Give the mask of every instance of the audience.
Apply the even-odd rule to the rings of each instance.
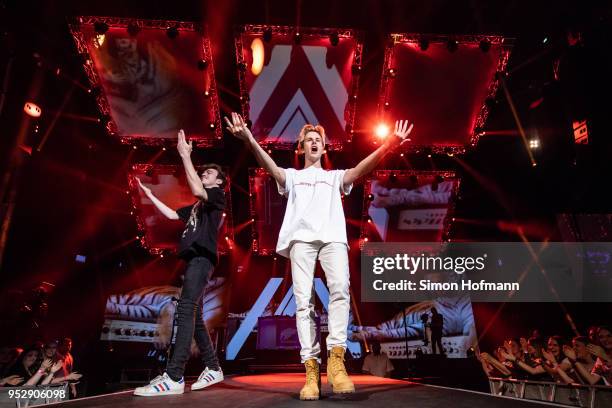
[[[492,355],[483,351],[479,356],[482,367],[488,377],[497,378],[505,378],[524,379],[540,381],[553,381],[568,384],[604,385],[610,386],[612,382],[612,331],[606,326],[588,328],[588,336],[578,336],[572,339],[571,345],[566,343],[562,336],[550,336],[544,345],[540,336],[534,336],[527,340],[523,338],[519,340],[510,338],[504,341],[503,347],[498,347]]]
[[[49,341],[45,343],[38,342],[24,351],[19,348],[4,348],[0,354],[0,362],[2,370],[0,377],[0,387],[23,386],[33,386],[64,383],[69,381],[72,396],[76,398],[76,388],[74,382],[79,380],[83,376],[77,372],[73,371],[74,360],[71,354],[72,342],[71,338],[64,338],[60,344],[56,341]]]

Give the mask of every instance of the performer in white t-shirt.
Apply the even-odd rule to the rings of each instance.
[[[320,395],[320,346],[316,338],[314,305],[311,300],[315,268],[318,259],[325,273],[329,292],[327,349],[329,353],[327,368],[327,377],[334,393],[354,393],[354,386],[347,374],[344,364],[350,306],[348,248],[345,219],[340,195],[350,193],[354,181],[373,170],[387,152],[406,140],[414,126],[406,121],[396,121],[394,134],[382,145],[353,168],[346,170],[324,170],[320,164],[325,145],[325,133],[322,126],[304,125],[298,137],[298,151],[305,156],[305,164],[302,170],[280,168],[256,141],[240,115],[232,113],[232,120],[225,118],[228,131],[243,141],[255,156],[258,162],[277,182],[279,192],[288,198],[287,206],[276,249],[279,254],[289,258],[291,262],[294,297],[296,302],[296,324],[301,347],[301,358],[306,368],[306,383],[300,392],[300,400],[317,400]]]

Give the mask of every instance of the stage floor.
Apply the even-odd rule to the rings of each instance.
[[[230,376],[222,383],[215,385],[208,389],[194,392],[187,391],[182,395],[159,397],[136,397],[129,391],[75,400],[51,405],[73,408],[81,407],[116,408],[131,407],[136,408],[179,407],[183,408],[200,407],[219,407],[270,408],[314,406],[353,406],[377,408],[416,407],[422,408],[437,407],[469,408],[490,407],[531,407],[545,405],[555,405],[492,396],[488,394],[425,385],[365,375],[351,375],[356,387],[356,393],[343,396],[332,394],[324,375],[323,380],[323,398],[318,401],[300,401],[298,395],[303,379],[303,374],[295,373],[279,373],[242,376]]]

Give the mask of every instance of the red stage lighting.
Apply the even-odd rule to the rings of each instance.
[[[384,138],[388,136],[390,130],[389,127],[390,126],[385,125],[387,124],[381,123],[377,125],[375,129],[375,135],[379,138]]]
[[[25,113],[32,117],[36,118],[40,117],[42,113],[42,109],[39,106],[32,102],[26,102],[23,109]]]

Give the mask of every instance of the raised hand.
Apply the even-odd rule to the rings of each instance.
[[[50,371],[53,374],[60,370],[63,366],[63,360],[58,360],[51,366]]]
[[[547,361],[548,362],[552,364],[557,362],[553,354],[548,351],[544,350],[542,350],[542,355]]]
[[[568,357],[571,360],[576,360],[576,354],[573,348],[568,345],[564,345],[563,348],[563,352],[567,358]]]
[[[73,372],[69,374],[64,378],[67,380],[71,381],[71,380],[75,381],[80,379],[83,375],[77,372]]]
[[[223,117],[226,123],[226,129],[236,137],[244,141],[250,140],[248,139],[252,137],[252,135],[246,124],[245,120],[238,114],[232,111],[231,115],[232,119],[231,122],[227,117]]]
[[[138,177],[135,177],[136,181],[137,181],[139,186],[143,191],[146,195],[151,194],[151,192],[150,188],[146,187],[141,181]]]
[[[596,357],[598,357],[604,360],[608,360],[608,357],[604,349],[600,346],[592,344],[588,344],[586,348],[589,353]]]
[[[53,362],[51,359],[47,358],[42,361],[40,368],[45,371],[46,371],[51,368],[52,364],[53,366]]]
[[[7,384],[10,385],[15,386],[22,383],[24,381],[23,377],[21,377],[18,375],[13,375],[0,379],[0,386],[3,386]]]
[[[178,133],[178,138],[177,149],[181,157],[190,157],[191,154],[193,149],[192,141],[189,141],[189,143],[187,143],[184,131],[183,129],[180,129]]]
[[[409,124],[409,120],[399,120],[395,122],[395,128],[394,135],[401,139],[400,145],[405,142],[410,141],[409,136],[415,124]]]

